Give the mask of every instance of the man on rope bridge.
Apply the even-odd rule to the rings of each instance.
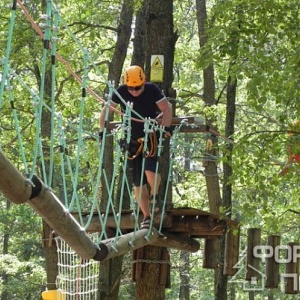
[[[284,168],[279,172],[279,176],[285,176],[290,170],[291,165],[295,162],[299,165],[300,165],[300,121],[294,121],[289,127],[288,133],[289,137],[289,146],[287,147],[288,157],[287,161]]]
[[[145,164],[143,165],[143,150],[142,142],[145,136],[144,123],[141,118],[146,118],[155,119],[161,114],[162,116],[160,125],[164,127],[165,133],[165,137],[169,137],[173,134],[170,126],[172,119],[172,114],[171,105],[167,99],[156,85],[147,81],[143,70],[140,66],[134,65],[126,69],[124,75],[124,84],[117,89],[117,93],[113,93],[111,104],[109,108],[109,116],[113,111],[113,109],[120,103],[122,112],[126,111],[126,103],[132,103],[131,135],[131,139],[127,149],[129,153],[128,160],[128,166],[132,176],[135,197],[139,204],[144,217],[140,228],[149,228],[151,222],[150,215],[150,201],[154,202],[158,202],[158,192],[161,179],[160,175],[157,171],[157,137],[154,130],[153,135],[149,135],[149,141],[151,145],[149,153],[145,158]],[[100,126],[99,137],[102,141],[106,115],[106,107],[104,107],[100,114]],[[147,188],[147,182],[150,187],[150,197]]]

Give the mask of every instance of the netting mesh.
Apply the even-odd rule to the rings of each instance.
[[[99,142],[97,133],[91,133],[91,129],[98,120],[92,113],[89,105],[96,99],[97,105],[93,104],[93,108],[99,107],[99,102],[106,102],[98,96],[90,86],[89,76],[99,76],[104,80],[105,76],[101,73],[87,51],[74,36],[61,16],[53,1],[47,1],[46,14],[42,15],[43,23],[43,29],[38,25],[20,0],[16,0],[12,9],[8,32],[6,55],[3,61],[3,71],[1,75],[0,98],[0,107],[2,115],[12,115],[13,119],[5,118],[6,127],[11,129],[2,131],[0,135],[5,135],[0,144],[1,150],[10,154],[9,158],[18,157],[19,171],[28,174],[28,182],[37,173],[49,191],[54,191],[64,206],[64,217],[71,213],[77,213],[80,230],[87,230],[95,215],[99,225],[99,234],[90,237],[97,246],[103,239],[107,239],[106,226],[107,220],[115,224],[115,240],[112,240],[112,248],[117,250],[117,240],[122,234],[120,227],[123,194],[116,201],[116,180],[122,180],[121,184],[124,190],[130,188],[125,175],[121,178],[119,174],[126,169],[126,156],[123,160],[122,150],[117,140],[126,133],[129,138],[130,128],[123,124],[109,134],[115,141],[113,150],[115,155],[112,177],[106,174],[106,170],[102,168],[106,143],[106,131],[102,143]],[[99,265],[95,260],[83,260],[66,243],[62,237],[56,237],[59,261],[58,266],[57,288],[63,293],[58,293],[59,297],[70,299],[95,299],[97,288]],[[29,72],[17,72],[11,59],[12,48],[15,42],[14,35],[14,27],[20,26],[17,10],[23,11],[22,22],[29,22],[34,36],[36,32],[41,39],[41,59],[37,64],[41,77],[38,87]],[[58,29],[61,25],[78,46],[79,50],[70,64],[56,50]],[[75,79],[69,86],[65,87],[62,98],[66,97],[63,102],[56,101],[58,91],[56,85],[61,76],[65,77],[67,73]],[[142,118],[138,121],[145,122],[146,135],[155,129],[162,135],[163,129],[153,120],[146,120]],[[139,219],[140,209],[134,205],[134,199],[130,199],[133,208],[134,232],[139,231]],[[105,205],[101,205],[98,193],[104,187],[108,192]],[[78,62],[83,71],[80,78],[79,73],[73,69],[76,65],[74,61]],[[108,101],[114,91],[113,83],[107,82],[109,89]],[[51,68],[51,81],[46,82],[47,72]],[[76,98],[65,101],[70,94]],[[135,233],[129,243],[134,245]],[[24,55],[24,64],[27,58],[31,55]],[[47,84],[52,87],[46,93]],[[52,62],[57,61],[49,66],[50,56]],[[18,99],[22,93],[22,102]],[[28,66],[34,62],[28,61]],[[63,75],[59,73],[64,69]]]
[[[63,293],[59,296],[59,300],[68,299],[80,299],[91,300],[96,299],[98,289],[99,273],[99,262],[92,260],[83,259],[78,256],[68,245],[64,240],[59,237],[55,237],[56,242],[58,254],[58,272],[57,283],[58,291],[61,291]],[[97,235],[94,234],[90,236],[93,240],[97,240]]]
[[[19,170],[31,176],[37,173],[48,188],[56,192],[65,209],[64,217],[68,213],[77,214],[77,220],[83,231],[87,231],[92,222],[96,219],[98,234],[88,235],[96,245],[109,237],[106,231],[107,221],[114,225],[114,237],[111,242],[111,249],[118,251],[118,240],[123,234],[120,226],[123,206],[123,197],[125,189],[130,194],[130,185],[126,176],[126,156],[118,141],[125,136],[130,140],[130,129],[127,123],[120,123],[118,128],[107,133],[105,128],[103,142],[99,143],[98,133],[93,134],[91,129],[98,120],[91,112],[91,107],[96,110],[102,100],[108,107],[114,88],[112,82],[107,82],[109,94],[105,101],[95,93],[90,84],[89,76],[99,76],[105,82],[105,76],[101,73],[86,50],[75,38],[52,1],[47,1],[47,14],[43,16],[46,26],[42,30],[30,15],[20,0],[16,0],[17,5],[23,12],[33,29],[40,37],[42,42],[46,39],[50,46],[49,48],[44,47],[39,67],[41,72],[41,82],[39,88],[28,72],[17,73],[10,62],[10,52],[13,41],[13,29],[16,21],[16,7],[12,8],[7,45],[6,56],[3,63],[0,91],[0,104],[1,114],[6,116],[11,114],[12,118],[5,118],[4,123],[9,130],[0,132],[0,137],[5,136],[1,141],[0,146],[8,155],[18,157]],[[99,263],[92,259],[83,259],[64,241],[63,237],[56,237],[58,256],[58,272],[57,283],[59,299],[96,299],[99,277]],[[57,31],[59,23],[79,47],[75,57],[70,64],[56,51]],[[146,142],[148,133],[155,131],[159,134],[158,155],[162,153],[164,129],[155,121],[141,118],[138,120],[144,122]],[[113,147],[114,157],[112,177],[103,168],[107,137],[113,137],[114,143]],[[131,217],[134,221],[133,234],[127,244],[134,245],[136,241],[136,233],[139,229],[140,208],[134,204],[137,199],[131,197],[129,205],[132,211]],[[176,138],[180,125],[174,131],[170,146],[170,164],[165,172],[167,179],[164,188],[168,191],[177,144]],[[61,102],[56,101],[58,76],[62,69],[64,69],[63,79],[68,74],[76,80],[66,83]],[[45,96],[46,72],[49,62],[49,53],[52,60],[57,59],[57,63],[51,65],[51,82],[47,82],[52,88]],[[131,118],[130,104],[126,103],[128,110],[122,116],[124,121]],[[107,191],[106,204],[100,203],[102,188]],[[167,200],[166,192],[163,199],[162,215],[165,211]],[[80,78],[73,68],[78,63],[77,68],[83,70]],[[118,200],[116,194],[118,185],[123,187]],[[161,232],[163,219],[156,228]],[[49,131],[45,135],[45,126],[49,126]],[[18,97],[21,93],[23,97],[21,102]],[[75,97],[71,101],[68,96]],[[97,104],[91,104],[96,99]],[[150,227],[154,226],[152,219]],[[5,144],[1,142],[11,140]],[[24,55],[24,60],[29,56]],[[154,216],[154,205],[152,213]]]

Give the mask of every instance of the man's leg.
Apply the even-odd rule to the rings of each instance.
[[[136,200],[138,203],[143,214],[144,218],[150,217],[149,198],[149,194],[147,189],[147,185],[143,185],[140,189],[140,186],[135,186],[134,189],[135,196]]]
[[[157,173],[150,171],[145,171],[146,176],[148,184],[149,184],[150,188],[150,194],[153,195],[157,195],[159,190],[159,188],[161,181],[161,175],[158,173]]]

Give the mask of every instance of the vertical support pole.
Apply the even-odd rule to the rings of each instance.
[[[238,263],[239,257],[239,247],[240,233],[238,229],[235,233],[231,227],[227,231],[225,238],[225,253],[224,258],[225,260],[224,265],[223,274],[226,275],[232,276],[236,274],[238,270],[238,268],[234,268],[234,266]]]
[[[286,271],[284,275],[285,281],[285,294],[298,294],[299,288],[299,271],[298,264],[297,249],[299,248],[297,243],[292,242],[287,244],[288,248],[287,249],[287,253],[286,262],[287,260],[286,267]]]
[[[268,288],[278,288],[280,280],[279,268],[279,264],[277,260],[276,262],[275,252],[274,252],[276,248],[280,245],[280,236],[276,235],[271,235],[267,237],[267,241],[266,256],[266,270],[265,275],[266,273],[266,278],[265,287]]]
[[[246,276],[245,280],[251,281],[257,279],[260,274],[258,273],[259,271],[259,267],[260,257],[255,257],[254,254],[254,247],[257,246],[261,245],[261,229],[254,228],[250,228],[247,232],[247,255]]]
[[[218,256],[220,245],[220,240],[216,238],[217,239],[205,239],[204,251],[203,268],[214,269],[216,269],[218,266]]]

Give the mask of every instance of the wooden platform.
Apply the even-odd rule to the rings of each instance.
[[[162,232],[173,234],[185,235],[194,238],[215,238],[224,235],[229,227],[237,227],[239,223],[232,220],[226,219],[222,216],[215,215],[198,209],[185,207],[175,208],[166,211],[164,215],[159,214],[155,216],[154,222],[154,226],[159,226],[163,216]],[[135,219],[132,210],[123,210],[120,220],[120,224],[116,224],[114,215],[111,213],[108,214],[106,224],[106,229],[110,229],[115,230],[119,225],[121,231],[128,232],[133,231],[135,226]],[[99,217],[96,212],[93,216],[89,226],[86,230],[89,232],[101,232],[102,229],[99,221]],[[83,222],[86,222],[90,215],[83,215],[82,218]],[[139,217],[139,224],[142,220],[142,214]],[[78,215],[74,214],[73,215],[78,221]]]

